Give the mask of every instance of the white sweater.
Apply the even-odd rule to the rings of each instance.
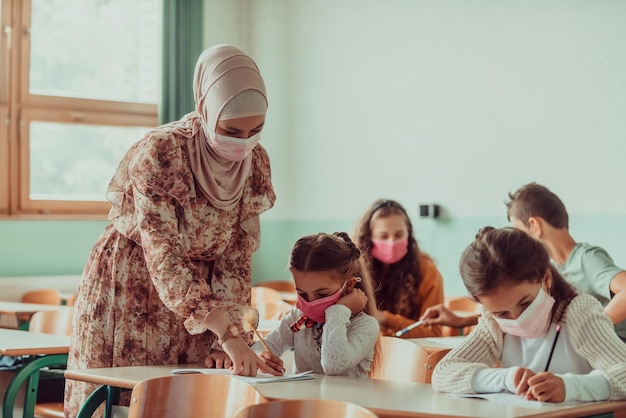
[[[566,392],[566,401],[626,400],[626,345],[615,333],[611,321],[603,311],[601,304],[593,297],[587,294],[576,296],[566,308],[561,324],[562,328],[549,370],[564,380]],[[537,373],[544,370],[555,333],[555,323],[545,335],[534,339],[526,339],[504,334],[489,312],[484,309],[478,325],[462,343],[441,360],[433,372],[432,381],[433,388],[438,391],[460,393],[514,391],[512,376],[517,367],[528,368]]]
[[[280,356],[288,349],[294,349],[294,361],[293,365],[295,373],[312,370],[316,373],[321,373],[329,375],[337,375],[367,377],[373,360],[375,346],[379,333],[379,324],[375,318],[362,312],[351,318],[351,312],[345,305],[333,305],[326,309],[326,322],[320,329],[306,328],[294,333],[289,327],[304,314],[299,309],[293,308],[282,320],[279,328],[267,335],[265,341],[275,355]],[[257,353],[264,351],[264,347],[257,341],[251,348]]]

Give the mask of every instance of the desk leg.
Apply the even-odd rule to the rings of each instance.
[[[2,412],[3,418],[12,418],[14,409],[15,399],[20,388],[24,382],[28,380],[27,389],[25,395],[23,417],[30,418],[34,416],[34,411],[37,395],[39,379],[39,372],[42,368],[55,365],[66,365],[68,356],[65,354],[39,356],[35,357],[20,369],[16,373],[7,388],[3,399]]]
[[[104,417],[108,418],[112,416],[112,406],[118,403],[121,389],[116,387],[101,385],[89,396],[80,410],[76,418],[91,418],[101,404],[105,403],[105,410]]]

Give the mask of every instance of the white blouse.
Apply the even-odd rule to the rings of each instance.
[[[265,337],[265,341],[274,354],[281,356],[288,349],[294,349],[293,373],[297,373],[312,370],[316,373],[321,373],[329,375],[337,375],[367,377],[374,357],[374,350],[379,334],[379,324],[375,318],[362,312],[353,316],[347,306],[335,304],[326,309],[326,322],[322,325],[305,328],[294,333],[290,327],[304,314],[299,309],[293,308],[282,320],[280,326]],[[257,342],[251,347],[257,354],[265,350],[261,342]]]

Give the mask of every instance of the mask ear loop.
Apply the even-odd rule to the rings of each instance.
[[[355,283],[353,287],[354,288],[356,287],[356,283],[360,283],[362,281],[361,277],[357,276],[353,277],[355,279]],[[342,286],[342,290],[346,284],[349,279],[347,280],[346,280]]]
[[[552,275],[550,268],[548,268],[545,273],[543,278],[542,279],[542,287],[545,283],[546,287],[546,292],[550,297],[551,295]]]

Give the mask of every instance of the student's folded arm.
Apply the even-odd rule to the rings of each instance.
[[[600,303],[593,296],[583,294],[572,300],[566,311],[565,316],[572,344],[577,353],[586,359],[594,370],[593,374],[603,374],[609,382],[611,388],[609,400],[626,400],[626,344],[616,335],[611,321],[603,311]]]
[[[374,349],[379,333],[379,325],[377,320],[370,315],[360,314],[350,320],[351,312],[345,305],[334,305],[326,309],[326,321],[324,325],[321,352],[321,365],[326,375],[343,375],[360,364],[364,359],[372,358]]]
[[[565,387],[565,402],[574,401],[579,401],[590,402],[607,400],[611,393],[611,387],[608,379],[604,373],[592,371],[589,375],[577,375],[570,373],[556,375],[563,380]]]
[[[610,283],[610,291],[614,295],[609,303],[605,307],[605,311],[609,316],[614,324],[616,324],[626,320],[626,271],[622,271],[613,277]]]
[[[479,370],[495,368],[501,360],[503,344],[503,334],[491,316],[483,313],[475,330],[466,337],[460,345],[450,351],[435,367],[432,377],[432,385],[434,390],[443,392],[466,393],[477,392],[473,385],[476,384],[474,376]],[[498,376],[496,380],[503,381],[502,376]]]

